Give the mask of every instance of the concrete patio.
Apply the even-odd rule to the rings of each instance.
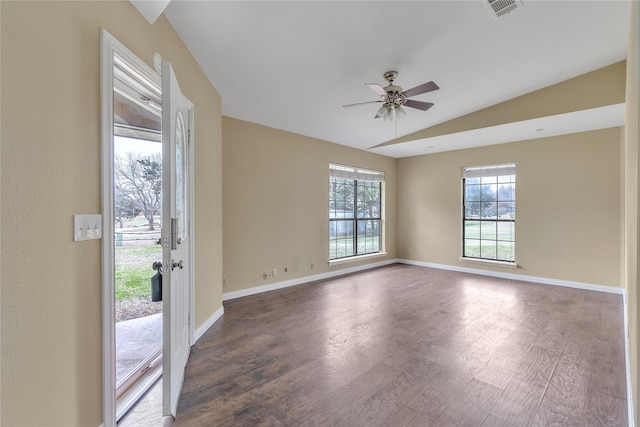
[[[116,323],[116,384],[120,383],[130,372],[162,346],[162,313]]]

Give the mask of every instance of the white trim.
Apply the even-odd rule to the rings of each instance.
[[[374,268],[396,263],[400,261],[396,259],[392,259],[385,261],[349,268],[298,278],[269,284],[231,292],[223,293],[223,301],[244,297],[270,291],[284,288],[343,275]]]
[[[195,122],[195,107],[193,104],[189,112],[188,156],[189,167],[188,186],[188,195],[189,199],[188,206],[188,221],[189,251],[188,274],[189,280],[188,284],[189,288],[189,342],[190,346],[194,344],[199,339],[195,337],[195,250],[195,241],[196,237],[195,228],[195,156]]]
[[[571,281],[534,276],[524,275],[463,267],[425,262],[402,259],[398,259],[397,262],[405,264],[433,268],[474,274],[521,281],[574,288],[594,291],[624,295],[624,289],[611,286]]]
[[[162,377],[162,364],[160,360],[156,367],[147,373],[139,380],[135,383],[131,390],[127,391],[123,397],[121,397],[117,410],[116,418],[120,421],[138,402],[142,397],[151,387],[156,381]]]
[[[369,259],[383,257],[388,256],[387,252],[379,252],[361,255],[335,259],[333,260],[329,260],[329,264],[330,266],[362,261]]]
[[[462,167],[461,174],[462,178],[478,178],[483,177],[506,176],[516,175],[516,163],[506,163],[504,164],[500,164],[480,166]]]
[[[223,293],[223,301],[225,301],[261,293],[284,288],[343,275],[396,263],[453,271],[528,282],[574,288],[600,292],[624,295],[624,289],[606,285],[594,284],[533,276],[478,269],[426,262],[403,259],[392,259],[385,261],[324,273],[269,284],[240,290]]]
[[[120,49],[119,42],[105,30],[101,29],[100,33],[101,43],[101,157],[102,179],[101,197],[103,219],[102,224],[102,282],[102,354],[103,376],[103,426],[110,427],[116,425],[116,379],[115,322],[112,317],[115,312],[115,293],[113,289],[114,277],[114,247],[113,239],[107,236],[113,236],[114,231],[112,190],[113,186],[113,128],[113,56],[115,51]]]
[[[460,257],[458,261],[480,264],[516,269],[519,267],[516,262],[503,261],[487,259],[476,258],[464,257]]]
[[[204,334],[210,327],[214,325],[217,320],[223,316],[224,312],[224,307],[222,306],[211,315],[204,323],[195,330],[194,335],[194,340],[193,344],[195,344]]]
[[[363,181],[385,182],[385,171],[380,171],[352,166],[343,165],[334,163],[330,163],[329,168],[329,176],[332,177]]]
[[[101,188],[102,210],[102,318],[103,390],[103,424],[107,427],[116,426],[116,341],[114,314],[115,313],[114,244],[113,238],[108,236],[114,236],[113,197],[113,131],[114,127],[113,118],[113,83],[114,53],[144,73],[146,76],[160,84],[160,76],[102,27],[100,33],[101,61],[100,71],[101,97],[101,173],[102,183]]]
[[[629,330],[627,306],[627,296],[625,291],[623,294],[624,320],[624,331],[625,353],[626,383],[627,381],[627,394],[628,416],[629,427],[634,427],[635,424],[633,406],[633,398],[631,376],[631,369],[629,347]]]

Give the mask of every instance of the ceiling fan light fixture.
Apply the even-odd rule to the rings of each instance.
[[[393,111],[393,107],[389,106],[390,107],[386,107],[383,117],[384,121],[393,121],[393,117],[394,113]]]
[[[406,112],[402,106],[398,105],[395,108],[396,113],[396,117],[399,119],[405,116],[406,114]]]

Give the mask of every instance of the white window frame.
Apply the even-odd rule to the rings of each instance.
[[[380,200],[379,215],[374,218],[357,218],[357,195],[354,195],[354,214],[353,218],[345,218],[354,222],[355,233],[357,234],[357,224],[358,220],[371,220],[378,221],[379,227],[379,239],[378,250],[376,251],[357,254],[357,236],[354,236],[354,254],[337,258],[331,258],[331,223],[338,220],[329,216],[328,220],[329,226],[329,248],[328,253],[330,265],[376,257],[385,256],[384,243],[384,183],[385,175],[383,171],[380,171],[345,165],[330,163],[329,168],[329,183],[331,186],[331,179],[334,178],[353,180],[355,188],[357,189],[358,182],[366,181],[379,183],[380,193]],[[329,201],[331,196],[329,195]]]
[[[517,267],[515,247],[516,249],[516,240],[515,188],[511,200],[506,200],[505,203],[513,203],[512,208],[511,217],[501,218],[497,211],[495,219],[490,219],[479,217],[476,219],[471,219],[467,217],[467,203],[475,203],[467,201],[467,185],[475,185],[473,184],[467,184],[467,179],[478,178],[488,178],[497,177],[496,182],[500,177],[513,176],[513,182],[514,186],[516,182],[516,167],[515,163],[508,163],[504,164],[467,167],[462,167],[462,243],[461,248],[462,254],[459,260],[463,261],[506,266],[513,268]],[[512,243],[513,246],[512,251],[513,255],[512,260],[498,259],[499,250],[497,248],[499,240],[497,230],[495,235],[496,249],[495,257],[483,257],[481,252],[479,256],[469,256],[466,252],[467,243],[466,228],[466,223],[471,220],[476,220],[482,224],[484,222],[495,222],[497,228],[500,223],[510,223],[512,226],[512,239],[507,241]],[[498,207],[500,202],[499,197],[495,202]],[[481,234],[477,240],[482,241]],[[495,239],[485,239],[490,241]]]

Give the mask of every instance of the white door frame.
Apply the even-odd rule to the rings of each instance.
[[[113,238],[115,226],[113,192],[114,123],[113,110],[114,53],[133,66],[147,78],[161,86],[160,75],[134,54],[102,27],[100,34],[101,46],[101,147],[102,184],[101,189],[103,226],[102,235],[102,313],[103,379],[103,426],[107,427],[116,426],[116,344],[115,321],[115,279],[114,270],[115,264],[114,253],[115,247]],[[194,161],[192,144],[189,157],[190,179],[188,191],[190,195],[189,233],[191,237],[189,246],[191,262],[187,266],[189,294],[189,308],[191,320],[189,327],[189,344],[193,346],[194,332],[193,320],[194,306],[194,272],[193,193]]]

